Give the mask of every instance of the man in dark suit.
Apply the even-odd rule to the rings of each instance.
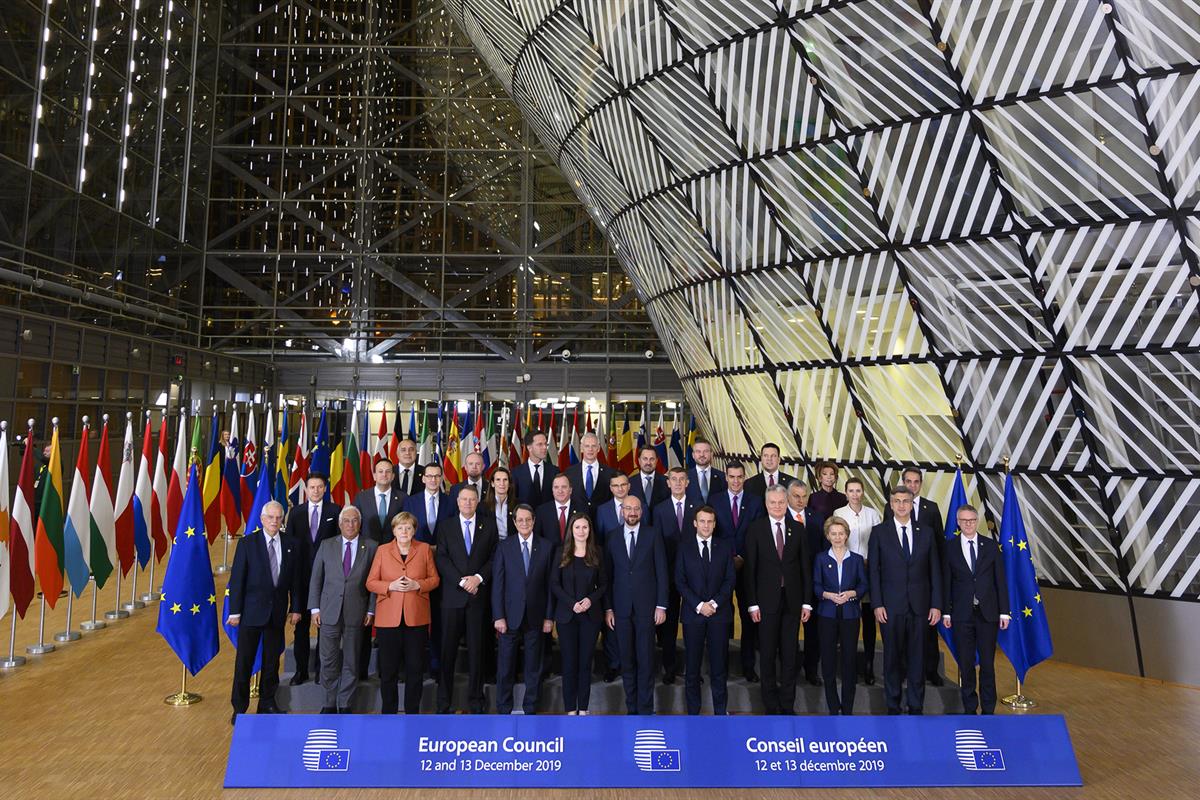
[[[283,505],[273,501],[263,505],[261,516],[262,530],[246,535],[238,544],[227,589],[229,596],[228,624],[239,629],[231,700],[233,708],[232,724],[238,714],[247,712],[250,696],[250,680],[256,655],[261,642],[262,651],[259,713],[280,713],[275,698],[279,680],[279,661],[284,649],[284,623],[295,625],[300,621],[301,594],[298,579],[298,547],[288,534],[281,533],[284,514]]]
[[[605,596],[606,626],[617,634],[628,714],[654,714],[654,657],[655,627],[666,622],[669,568],[661,535],[654,526],[642,524],[642,501],[630,496],[625,498],[623,508],[625,523],[622,528],[609,537],[604,549],[605,565],[609,583]]]
[[[923,714],[925,659],[924,637],[926,628],[939,622],[942,593],[941,568],[933,535],[921,529],[912,516],[912,492],[903,485],[891,489],[889,504],[891,516],[872,529],[868,547],[868,569],[871,601],[884,643],[885,697],[889,714],[900,714],[901,685],[907,675],[907,698],[909,714]]]
[[[569,467],[565,472],[571,483],[575,504],[580,507],[585,507],[589,516],[595,521],[595,510],[610,498],[609,483],[613,470],[599,462],[598,457],[600,446],[598,435],[586,432],[580,439],[581,461]]]
[[[778,445],[774,443],[768,443],[763,445],[760,451],[760,473],[746,481],[745,487],[747,491],[760,497],[764,496],[767,489],[776,485],[786,486],[794,477],[780,470],[781,451]]]
[[[995,540],[978,534],[979,514],[974,506],[965,503],[957,509],[957,523],[960,534],[956,542],[947,542],[943,564],[945,613],[942,619],[945,628],[952,629],[961,680],[961,695],[965,713],[974,715],[981,704],[983,714],[994,714],[996,694],[994,662],[998,631],[1007,628],[1010,622],[1009,599],[1003,558]],[[976,656],[978,656],[978,695],[976,691]]]
[[[588,514],[587,505],[574,500],[570,479],[564,474],[559,474],[552,481],[552,499],[538,508],[535,515],[535,534],[547,539],[556,545],[562,545],[567,535],[566,531],[567,521],[576,513]]]
[[[513,469],[513,477],[517,502],[526,504],[536,509],[551,499],[552,480],[560,473],[557,466],[546,459],[548,447],[547,435],[543,432],[534,430],[527,433],[524,438],[525,445],[528,449],[529,456],[526,462]]]
[[[713,709],[715,715],[725,715],[727,711],[727,662],[728,632],[732,622],[732,600],[734,573],[732,548],[727,542],[714,537],[716,526],[716,515],[710,506],[702,506],[694,512],[694,535],[682,538],[674,572],[675,583],[682,598],[682,614],[685,648],[685,694],[688,714],[699,714],[701,705],[700,674],[704,652],[708,653]]]
[[[713,449],[711,444],[706,438],[698,436],[694,441],[692,447],[692,459],[695,465],[688,470],[689,483],[688,496],[702,505],[708,503],[710,496],[715,493],[723,492],[727,487],[724,473],[712,465]]]
[[[829,545],[823,530],[825,517],[809,507],[809,486],[796,478],[787,483],[788,514],[804,531],[809,551],[815,560],[817,554],[827,549]],[[820,662],[818,622],[817,615],[813,613],[804,624],[804,644],[803,661],[805,677],[809,684],[819,687],[822,683],[819,670]],[[810,601],[814,608],[819,599],[815,596]]]
[[[768,714],[795,714],[796,662],[800,625],[810,617],[812,610],[812,566],[815,556],[810,550],[804,530],[787,514],[787,492],[783,486],[776,485],[767,489],[765,497],[766,516],[755,521],[746,534],[745,581],[751,621],[759,625],[760,660],[763,704]],[[778,678],[776,672],[777,657],[781,668]]]
[[[735,584],[742,633],[740,646],[742,671],[747,681],[753,683],[759,679],[755,668],[755,658],[757,650],[757,626],[753,624],[749,616],[745,580],[744,558],[746,533],[752,523],[765,514],[761,499],[745,492],[745,467],[740,461],[731,461],[726,466],[727,490],[710,494],[710,504],[714,509],[717,519],[716,537],[730,544],[734,554]]]
[[[944,532],[944,521],[938,505],[932,500],[921,496],[923,481],[922,471],[915,467],[908,467],[902,471],[902,483],[912,493],[913,501],[912,517],[917,528],[932,534],[939,564],[943,562],[945,541]],[[944,680],[939,672],[939,637],[934,626],[924,631],[925,663],[926,669],[925,678],[930,684],[939,687],[944,685]],[[891,519],[891,511],[890,507],[884,509],[884,521]]]
[[[491,592],[492,614],[495,629],[499,635],[496,690],[497,713],[507,714],[513,711],[513,694],[518,650],[523,644],[525,693],[522,705],[525,714],[536,714],[543,671],[543,635],[552,632],[553,616],[549,584],[551,571],[557,551],[555,544],[546,538],[534,535],[532,517],[525,508],[515,532],[498,545],[494,560]]]
[[[657,474],[658,454],[652,446],[644,445],[638,450],[637,459],[639,469],[630,478],[631,486],[630,493],[642,501],[645,512],[644,520],[649,524],[654,524],[654,510],[670,493],[665,476]]]
[[[675,565],[681,544],[690,542],[695,535],[694,516],[698,505],[687,498],[687,472],[681,466],[669,469],[667,479],[669,494],[655,509],[658,528],[663,536],[668,564]],[[661,653],[664,684],[673,684],[677,675],[678,630],[680,617],[680,594],[674,583],[675,571],[672,565],[666,620],[658,629],[657,638]]]
[[[631,487],[630,478],[623,473],[615,470],[610,477],[609,485],[611,498],[603,504],[597,507],[596,514],[596,522],[597,544],[602,547],[609,532],[620,528],[624,525],[623,514],[623,499],[630,494]]]
[[[465,634],[468,658],[468,706],[471,713],[485,713],[485,700],[483,692],[484,637],[488,616],[489,587],[484,586],[492,577],[493,559],[498,540],[498,532],[494,516],[476,513],[480,498],[473,487],[466,487],[459,492],[457,515],[441,520],[437,528],[435,564],[441,579],[441,673],[438,689],[438,713],[451,713],[455,672],[459,644]]]
[[[286,533],[297,544],[298,556],[298,584],[306,590],[311,577],[312,567],[321,541],[338,535],[338,516],[342,508],[326,498],[327,478],[319,473],[309,473],[305,482],[306,503],[293,508],[288,515]],[[316,673],[318,653],[311,646],[311,613],[302,603],[300,608],[301,618],[294,635],[293,652],[296,667],[295,672],[289,682],[293,687],[302,684],[309,679],[310,671]]]
[[[372,474],[375,482],[375,486],[361,490],[353,500],[353,505],[359,510],[362,521],[362,535],[380,545],[389,542],[394,538],[391,527],[391,520],[404,509],[405,494],[395,487],[393,466],[390,460],[382,458],[374,466]]]
[[[482,455],[476,452],[470,452],[463,458],[464,479],[452,487],[449,492],[449,499],[452,506],[457,508],[457,497],[462,488],[469,485],[474,487],[481,498],[486,494],[487,482],[483,475],[484,469],[484,461]]]
[[[418,521],[415,539],[430,544],[435,543],[437,525],[443,520],[452,516],[455,512],[455,506],[449,502],[447,495],[441,491],[442,477],[442,469],[438,464],[432,463],[424,466],[422,477],[423,490],[406,498],[404,502],[403,510],[414,515]]]
[[[394,467],[394,486],[403,496],[407,497],[420,492],[422,487],[422,473],[424,468],[416,463],[417,457],[417,444],[413,439],[406,437],[400,440],[397,450],[397,462]]]

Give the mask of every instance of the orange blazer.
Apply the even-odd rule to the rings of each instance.
[[[374,623],[376,627],[398,627],[402,625],[416,627],[429,625],[431,621],[430,592],[440,584],[440,578],[435,566],[432,548],[428,544],[414,540],[410,544],[410,551],[406,562],[401,560],[398,545],[394,540],[378,547],[366,584],[367,590],[377,595],[376,611]],[[393,581],[405,575],[421,584],[418,592],[393,592],[388,587]]]

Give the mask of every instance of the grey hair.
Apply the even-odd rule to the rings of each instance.
[[[764,497],[777,493],[782,493],[786,495],[787,489],[781,484],[775,484],[767,489],[765,493]]]
[[[786,488],[789,490],[796,487],[804,489],[806,491],[811,491],[807,483],[799,479],[793,479],[787,483]]]
[[[285,510],[283,506],[280,502],[272,500],[264,504],[260,512],[260,515],[266,512],[268,508],[277,508],[282,515]]]
[[[339,524],[350,514],[356,515],[359,519],[361,525],[362,515],[359,509],[352,505],[348,505],[343,507],[338,517]]]

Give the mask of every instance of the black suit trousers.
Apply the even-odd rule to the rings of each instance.
[[[600,626],[585,614],[575,614],[569,622],[560,622],[556,625],[562,661],[562,688],[564,711],[588,710],[591,688],[592,659]],[[615,643],[616,633],[609,630],[610,637]]]
[[[796,670],[800,617],[784,610],[772,613],[762,613],[758,631],[760,654],[760,672],[763,703],[768,714],[795,714]],[[777,658],[781,669],[777,674]]]
[[[312,623],[310,610],[304,610],[294,632],[293,653],[296,666],[296,673],[303,675],[319,675],[319,638],[314,642],[311,636],[311,630]]]
[[[429,637],[428,626],[401,626],[375,628],[378,641],[378,673],[380,678],[381,714],[398,714],[399,697],[397,684],[402,668],[405,678],[404,707],[406,714],[419,714],[422,699],[425,658],[425,652]]]
[[[701,670],[703,657],[707,651],[709,664],[710,684],[714,715],[725,715],[727,711],[728,622],[719,622],[701,617],[695,621],[683,624],[683,634],[685,649],[685,693],[688,715],[698,715],[701,708]]]
[[[541,689],[543,643],[542,620],[526,620],[519,628],[509,628],[507,632],[499,635],[497,665],[496,698],[496,709],[499,714],[511,713],[513,706],[513,692],[519,647],[524,649],[524,677],[525,693],[522,706],[526,714],[535,714]]]
[[[888,714],[900,713],[901,691],[902,683],[907,679],[907,699],[909,713],[922,713],[925,687],[925,653],[928,624],[927,619],[912,613],[893,614],[889,611],[888,622],[879,626],[884,644],[884,678],[885,698]]]
[[[737,570],[735,577],[735,586],[738,612],[741,624],[741,636],[740,645],[742,670],[744,675],[755,667],[755,658],[759,643],[759,626],[752,621],[748,612],[749,604],[745,599],[746,595],[745,579],[746,569]],[[729,630],[732,639],[732,623]]]
[[[250,696],[250,683],[255,657],[261,642],[262,652],[259,711],[273,709],[276,705],[276,694],[279,683],[279,662],[284,649],[284,629],[286,615],[280,612],[273,615],[266,626],[240,625],[238,629],[238,642],[235,659],[234,677],[231,698],[233,708],[236,713],[247,713]]]
[[[965,618],[955,615],[952,619],[952,629],[961,678],[961,695],[965,713],[974,715],[980,706],[983,714],[994,714],[997,696],[994,661],[999,627],[997,622],[987,622],[975,607],[970,618]],[[974,661],[977,653],[979,661],[977,677]],[[975,689],[978,681],[978,695]]]
[[[654,663],[655,629],[653,613],[635,613],[628,617],[616,617],[615,623],[621,662],[628,714],[654,714]]]
[[[677,674],[679,625],[681,597],[674,586],[674,581],[672,576],[670,583],[665,623],[656,628],[656,639],[661,652],[661,662],[664,673]]]
[[[846,715],[852,714],[856,689],[857,673],[857,645],[859,620],[855,618],[845,619],[812,615],[818,620],[823,682],[828,711],[833,715],[841,714]],[[840,694],[835,680],[840,677],[841,689]]]
[[[804,670],[806,677],[810,679],[818,675],[820,667],[820,634],[818,616],[814,611],[803,625],[804,636],[803,657]],[[815,609],[817,604],[814,600],[811,604]]]
[[[484,649],[485,626],[490,630],[491,626],[487,618],[487,604],[483,602],[471,602],[464,608],[441,608],[441,635],[440,676],[438,690],[438,713],[451,713],[458,648],[465,634],[468,662],[468,706],[471,713],[485,713],[485,699],[483,691]]]

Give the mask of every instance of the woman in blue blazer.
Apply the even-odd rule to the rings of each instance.
[[[866,594],[868,585],[865,563],[862,557],[849,549],[850,526],[844,519],[833,515],[824,524],[825,535],[831,546],[816,556],[813,572],[814,591],[818,598],[818,631],[823,680],[830,715],[850,715],[853,711],[856,681],[857,639],[862,596]],[[842,683],[840,696],[834,679],[839,671]]]

